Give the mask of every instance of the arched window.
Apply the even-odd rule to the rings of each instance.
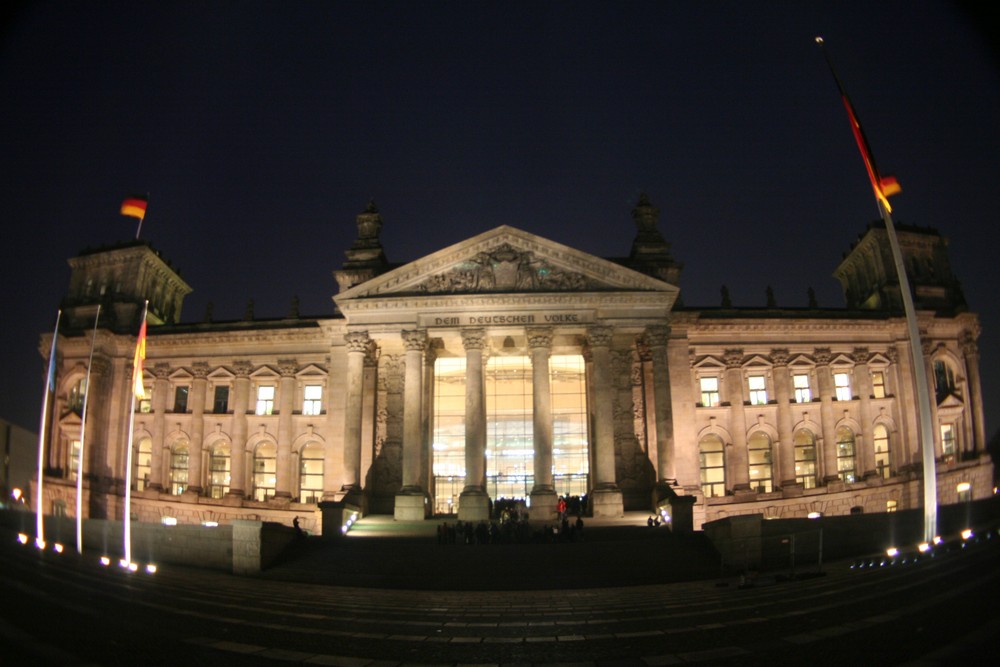
[[[806,429],[801,429],[794,434],[794,449],[795,477],[797,483],[801,484],[803,488],[807,489],[816,487],[816,456],[815,437],[812,432]]]
[[[887,428],[881,424],[877,424],[873,430],[873,438],[875,461],[875,466],[878,473],[883,479],[887,479],[892,475],[890,452],[890,442]]]
[[[136,446],[135,457],[135,473],[133,483],[135,489],[141,491],[148,487],[151,473],[152,441],[148,438],[142,438]]]
[[[185,491],[189,483],[189,451],[186,443],[180,443],[175,445],[171,451],[170,468],[170,493],[174,495],[180,495]]]
[[[268,441],[257,446],[253,458],[253,499],[262,502],[274,496],[276,483],[276,446]]]
[[[209,486],[208,490],[209,496],[214,499],[222,499],[229,490],[231,479],[231,456],[229,444],[221,442],[211,448],[209,462]]]
[[[935,390],[937,403],[939,404],[945,400],[948,396],[955,393],[955,382],[954,373],[949,364],[944,361],[939,359],[934,361],[933,367],[934,371]]]
[[[751,489],[761,493],[768,493],[773,490],[772,455],[772,445],[770,437],[765,432],[757,431],[750,436],[748,443],[749,476]]]
[[[306,503],[316,503],[322,498],[323,488],[324,460],[324,452],[322,446],[317,443],[310,443],[303,447],[300,453],[299,502]]]
[[[839,427],[836,432],[837,442],[836,459],[837,457],[837,474],[842,481],[850,483],[857,481],[855,453],[855,437],[853,431],[846,427]]]
[[[725,464],[724,445],[721,439],[715,435],[706,435],[699,443],[702,491],[705,497],[725,496]]]

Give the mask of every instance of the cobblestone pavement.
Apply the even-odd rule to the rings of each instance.
[[[956,543],[915,563],[862,567],[853,562],[835,562],[793,578],[763,575],[748,587],[731,578],[633,586],[506,591],[366,588],[265,577],[241,578],[203,569],[163,567],[155,576],[100,567],[87,555],[43,553],[16,543],[11,533],[0,530],[0,591],[4,609],[0,617],[0,665],[276,665],[291,663],[353,667],[420,664],[475,665],[557,664],[600,665],[712,665],[955,664],[996,664],[990,652],[1000,627],[996,604],[1000,590],[1000,534],[983,535],[964,547]],[[472,565],[489,546],[461,551]],[[384,554],[405,550],[405,542],[384,542]],[[530,553],[520,568],[537,561],[540,552]]]

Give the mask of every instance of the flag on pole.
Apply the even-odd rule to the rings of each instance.
[[[144,196],[132,196],[123,201],[120,211],[122,215],[137,218],[141,220],[144,218],[148,204],[148,198]]]
[[[848,116],[852,131],[863,160],[865,164],[875,196],[882,204],[887,212],[893,211],[887,197],[902,191],[896,178],[892,176],[882,176],[877,168],[874,156],[853,106],[834,68],[831,60],[825,49],[822,37],[816,37],[816,42],[822,49],[828,65],[836,83]]]
[[[135,352],[133,372],[134,382],[134,392],[137,399],[144,400],[146,397],[143,382],[143,361],[146,355],[146,340],[147,326],[145,317],[144,317],[139,333]]]

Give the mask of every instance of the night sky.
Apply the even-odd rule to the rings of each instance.
[[[181,312],[184,321],[201,321],[209,301],[216,321],[240,319],[252,298],[257,318],[284,317],[296,295],[303,316],[330,316],[337,269],[356,234],[355,217],[374,198],[385,221],[382,237],[390,262],[406,262],[505,223],[602,257],[627,256],[635,231],[630,213],[641,191],[661,210],[660,229],[685,267],[680,286],[686,306],[717,306],[725,283],[735,306],[764,306],[771,285],[779,306],[805,306],[810,285],[822,307],[845,305],[833,269],[878,211],[843,108],[814,36],[822,35],[858,112],[883,173],[896,175],[904,190],[892,200],[897,223],[934,227],[950,239],[950,260],[984,329],[980,342],[988,435],[1000,425],[1000,308],[995,293],[1000,165],[1000,68],[991,27],[965,3],[939,2],[37,2],[6,8],[0,41],[0,204],[3,234],[0,417],[36,430],[44,376],[38,336],[51,328],[69,278],[68,259],[86,248],[133,239],[137,220],[118,215],[123,197],[148,191],[151,203],[141,232],[194,289]]]

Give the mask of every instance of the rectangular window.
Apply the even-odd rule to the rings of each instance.
[[[215,414],[226,414],[228,410],[229,390],[229,386],[217,386],[214,391],[213,412]]]
[[[834,382],[835,386],[836,400],[841,401],[849,401],[853,398],[849,373],[834,373]]]
[[[320,415],[322,410],[322,385],[314,384],[316,385],[307,385],[304,387],[302,415]]]
[[[180,386],[175,388],[175,395],[173,413],[186,413],[187,411],[189,387],[185,386]]]
[[[812,399],[808,374],[795,374],[793,377],[793,384],[795,399],[795,403],[809,403]]]
[[[767,395],[765,377],[761,375],[755,375],[748,378],[749,397],[751,405],[766,405],[768,400]]]
[[[873,395],[874,398],[885,398],[887,394],[885,386],[885,374],[881,371],[872,371]]]
[[[268,415],[272,414],[274,409],[275,387],[270,385],[258,386],[255,415]]]
[[[951,463],[955,460],[956,446],[956,432],[954,426],[950,424],[944,424],[940,426],[943,461],[947,463]]]
[[[705,407],[714,407],[718,406],[720,402],[719,395],[719,379],[716,377],[705,377],[700,378],[701,398],[701,404]]]

